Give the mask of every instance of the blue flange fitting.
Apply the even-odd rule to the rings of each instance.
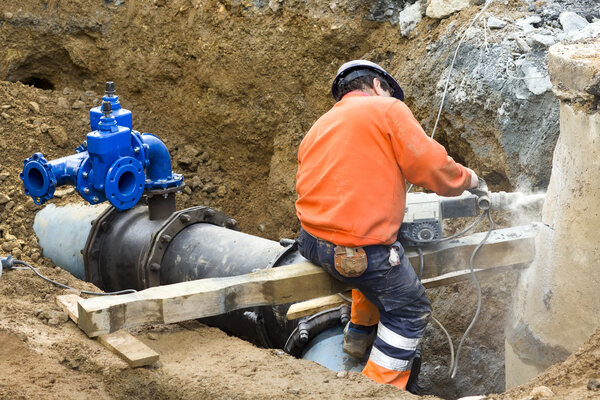
[[[182,175],[172,173],[170,155],[164,143],[157,137],[151,134],[141,134],[131,129],[132,113],[120,107],[118,97],[114,95],[114,84],[107,81],[106,92],[101,107],[96,107],[90,110],[90,118],[93,131],[88,133],[86,143],[78,147],[76,154],[50,161],[46,160],[41,153],[36,153],[24,161],[23,171],[20,175],[25,187],[25,193],[33,198],[35,204],[42,204],[53,197],[55,189],[59,186],[71,184],[84,199],[93,205],[107,200],[118,209],[123,210],[131,208],[137,204],[145,190],[166,189],[176,188],[183,185]],[[115,113],[113,106],[118,108]]]

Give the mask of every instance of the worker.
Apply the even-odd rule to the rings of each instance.
[[[343,351],[360,358],[369,357],[362,374],[379,383],[393,385],[405,390],[410,379],[414,384],[420,368],[420,343],[431,312],[431,306],[424,289],[397,239],[404,214],[406,198],[406,181],[426,188],[444,196],[456,196],[478,185],[478,177],[473,171],[455,162],[441,145],[427,136],[404,102],[403,91],[395,79],[377,64],[364,60],[355,60],[342,64],[332,84],[332,94],[337,103],[315,122],[300,144],[298,158],[296,211],[301,224],[301,230],[298,242],[300,253],[339,280],[353,285],[351,319],[344,331]]]

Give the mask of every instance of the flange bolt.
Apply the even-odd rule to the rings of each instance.
[[[115,88],[114,83],[113,81],[107,81],[106,84],[105,89],[105,93],[107,96],[108,97],[113,97],[115,92]]]
[[[108,101],[103,101],[102,104],[102,112],[106,118],[110,117],[110,115],[112,111],[111,103]]]

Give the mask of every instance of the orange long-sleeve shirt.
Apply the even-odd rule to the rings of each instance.
[[[297,215],[303,228],[313,235],[336,244],[349,247],[376,244],[392,244],[395,240],[404,216],[406,199],[406,180],[445,196],[460,195],[470,184],[470,172],[463,166],[455,162],[441,145],[427,136],[408,108],[403,102],[391,97],[369,96],[364,93],[356,91],[347,94],[314,124],[301,143],[298,155],[297,190],[298,198],[296,202]]]

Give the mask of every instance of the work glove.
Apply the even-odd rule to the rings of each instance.
[[[469,168],[465,168],[470,172],[471,176],[470,184],[468,188],[469,189],[474,189],[478,187],[479,185],[479,179],[480,179],[474,171]]]
[[[480,209],[485,210],[490,208],[489,192],[486,181],[479,177],[471,170],[472,173],[471,178],[471,185],[468,191],[478,197],[477,205]]]

